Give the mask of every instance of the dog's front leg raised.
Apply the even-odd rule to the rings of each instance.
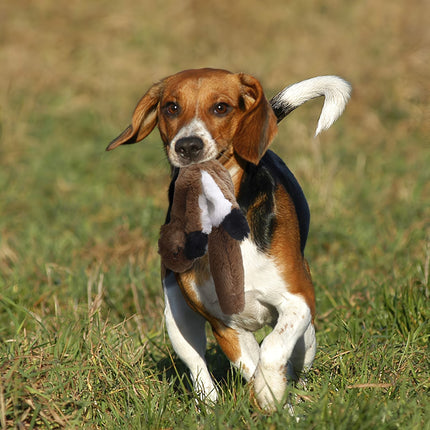
[[[302,297],[287,293],[282,301],[277,307],[279,318],[272,332],[263,341],[260,351],[260,359],[254,377],[254,390],[257,401],[262,408],[270,410],[282,402],[287,386],[288,361],[293,358],[296,363],[289,363],[294,366],[299,362],[309,367],[315,353],[314,330],[308,329],[311,324],[311,311]],[[296,348],[298,340],[308,343],[301,348]],[[305,356],[299,358],[300,352]]]
[[[217,399],[217,392],[207,367],[205,359],[206,342],[205,319],[191,309],[186,302],[176,281],[174,274],[170,272],[163,281],[165,297],[165,318],[167,330],[173,347],[178,356],[188,366],[195,391],[203,400],[207,399],[215,403]]]

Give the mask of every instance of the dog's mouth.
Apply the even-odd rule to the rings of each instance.
[[[209,161],[214,159],[218,159],[219,158],[215,156],[212,156],[208,157],[200,157],[193,159],[183,158],[179,157],[174,160],[170,160],[171,164],[172,164],[176,167],[183,168],[194,164],[198,164]]]
[[[176,167],[183,168],[195,164],[206,162],[212,160],[217,160],[222,164],[230,158],[230,154],[228,148],[225,148],[215,153],[212,151],[206,151],[207,153],[195,158],[190,158],[186,156],[175,157],[173,161],[169,156],[170,163]]]

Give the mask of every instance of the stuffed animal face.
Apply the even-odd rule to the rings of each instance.
[[[177,273],[181,273],[190,269],[193,263],[193,260],[188,259],[185,254],[185,243],[186,239],[184,230],[174,222],[163,225],[160,230],[159,247],[159,253],[164,265],[169,269]]]

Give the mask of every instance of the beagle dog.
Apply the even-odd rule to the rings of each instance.
[[[325,100],[316,133],[328,128],[342,114],[350,94],[350,84],[335,76],[320,76],[297,83],[284,89],[269,102],[258,80],[247,74],[207,68],[180,72],[155,83],[139,101],[132,116],[132,122],[106,149],[111,150],[123,144],[135,143],[145,138],[157,125],[172,169],[172,181],[168,197],[171,204],[178,168],[216,158],[227,168],[233,180],[237,201],[249,224],[250,234],[241,244],[245,283],[245,307],[239,314],[227,315],[221,311],[210,272],[207,255],[198,259],[187,272],[177,273],[161,268],[165,298],[165,322],[173,347],[180,359],[188,366],[196,393],[203,399],[216,402],[217,389],[205,362],[206,337],[205,322],[209,322],[216,340],[230,361],[252,385],[254,395],[261,408],[271,410],[283,401],[289,379],[295,379],[312,365],[316,350],[314,322],[315,312],[314,289],[309,268],[304,256],[309,224],[309,209],[303,193],[296,179],[280,158],[268,149],[277,132],[277,123],[297,107],[315,97],[324,96]],[[259,345],[253,333],[267,325],[274,328]]]

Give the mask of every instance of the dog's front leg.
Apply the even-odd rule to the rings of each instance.
[[[163,281],[165,297],[165,318],[167,330],[173,347],[180,359],[186,364],[190,371],[190,375],[193,383],[194,389],[203,401],[207,399],[215,403],[217,399],[217,392],[207,367],[205,359],[206,342],[205,319],[191,309],[186,302],[173,274],[171,271]]]
[[[277,323],[273,330],[264,340],[261,346],[259,362],[254,377],[254,392],[260,406],[265,409],[271,410],[283,401],[287,385],[288,362],[292,357],[296,363],[289,363],[297,366],[299,361],[309,367],[315,353],[314,330],[308,330],[311,323],[311,311],[302,297],[287,293],[277,307],[279,314]],[[298,341],[308,343],[304,348],[297,347]],[[301,355],[299,349],[303,349]]]
[[[219,345],[227,357],[234,366],[241,371],[241,373],[247,382],[250,381],[254,373],[258,363],[260,351],[259,345],[252,332],[240,329],[233,329],[220,323],[216,327],[212,327],[214,335]]]

